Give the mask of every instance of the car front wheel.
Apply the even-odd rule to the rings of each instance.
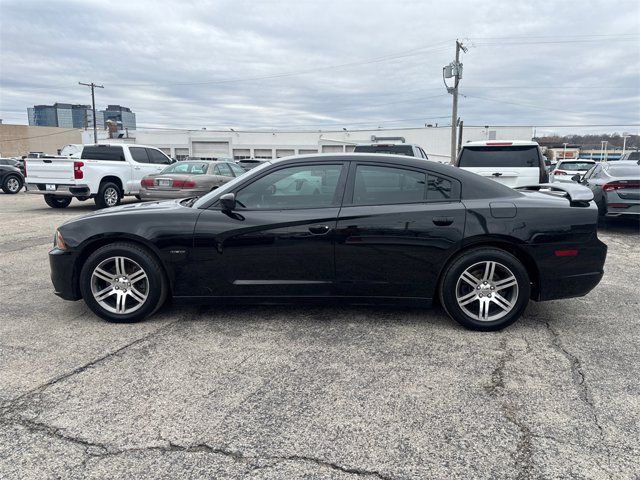
[[[105,320],[113,322],[134,322],[142,320],[156,311],[163,303],[167,294],[167,287],[162,267],[157,259],[145,249],[135,244],[124,242],[118,242],[101,247],[90,255],[82,267],[80,278],[80,288],[82,296],[91,310]]]
[[[530,294],[530,283],[526,269],[516,257],[503,250],[485,247],[473,249],[463,253],[449,264],[442,278],[440,289],[440,298],[445,311],[455,320],[462,325],[473,330],[490,331],[503,329],[517,320],[527,306]]]

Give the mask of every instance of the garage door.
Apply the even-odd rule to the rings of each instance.
[[[192,156],[200,158],[221,157],[229,157],[229,142],[192,142]]]
[[[345,150],[343,150],[343,145],[322,145],[322,152],[325,153],[341,153]]]

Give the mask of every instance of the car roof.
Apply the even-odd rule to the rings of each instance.
[[[119,147],[127,146],[128,147],[135,147],[152,148],[158,150],[161,148],[155,146],[149,145],[140,144],[118,143],[101,143],[97,144],[91,143],[93,144],[89,144],[79,145],[82,147]]]
[[[467,147],[480,146],[536,146],[540,145],[536,142],[532,141],[514,140],[487,140],[483,141],[472,141],[465,143],[460,146],[463,148]]]

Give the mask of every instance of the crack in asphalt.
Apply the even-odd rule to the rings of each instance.
[[[551,342],[554,348],[558,351],[569,361],[573,384],[577,387],[578,394],[583,402],[586,404],[590,412],[594,424],[597,428],[600,439],[600,444],[604,446],[607,457],[608,468],[601,467],[608,475],[612,479],[611,468],[611,452],[606,440],[604,429],[599,420],[593,398],[589,389],[581,360],[567,349],[562,342],[559,334],[551,325],[547,319],[542,322],[551,336]]]
[[[500,341],[500,347],[503,352],[496,366],[491,375],[491,384],[485,388],[489,394],[500,399],[500,406],[505,418],[518,429],[519,436],[514,457],[517,474],[516,480],[528,480],[533,478],[532,473],[533,468],[532,449],[532,433],[528,426],[521,422],[517,415],[517,411],[506,392],[505,385],[505,372],[507,363],[513,360],[513,351],[507,347],[507,341],[505,336]]]
[[[24,393],[0,406],[0,417],[4,417],[13,411],[20,408],[26,400],[33,396],[41,393],[50,387],[87,370],[125,351],[131,347],[144,342],[155,335],[159,334],[183,320],[179,319],[172,322],[170,322],[151,332],[130,342],[125,345],[105,354],[69,371],[57,376],[42,384]],[[76,319],[88,312],[84,312],[75,317]]]

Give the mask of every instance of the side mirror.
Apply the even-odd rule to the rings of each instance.
[[[581,181],[582,177],[580,174],[576,174],[571,177],[571,179],[572,181],[580,183],[579,182]]]
[[[235,210],[236,206],[235,194],[233,193],[228,193],[223,195],[222,195],[219,200],[223,211],[231,211]]]

